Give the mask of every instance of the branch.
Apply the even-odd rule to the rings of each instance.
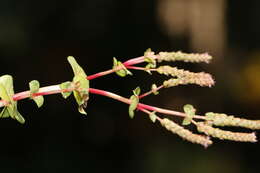
[[[214,127],[217,126],[230,126],[246,128],[256,130],[260,130],[260,120],[249,120],[221,113],[208,112],[203,115],[197,115],[196,110],[193,106],[188,104],[183,106],[183,112],[176,111],[162,108],[146,104],[140,102],[140,99],[151,94],[159,95],[159,90],[180,85],[185,85],[192,84],[204,87],[209,87],[213,86],[215,82],[210,74],[203,72],[192,72],[167,65],[157,67],[157,63],[164,61],[169,62],[181,61],[186,62],[197,63],[202,62],[209,63],[212,57],[206,53],[200,54],[177,52],[160,52],[157,54],[148,49],[143,56],[131,59],[122,63],[115,58],[113,60],[113,68],[108,70],[87,76],[83,69],[72,56],[67,58],[72,68],[74,75],[73,80],[56,85],[41,87],[38,81],[34,80],[29,83],[30,90],[14,94],[12,75],[4,75],[0,77],[0,107],[4,107],[0,114],[0,118],[5,118],[10,117],[24,124],[24,119],[17,109],[17,101],[28,98],[33,99],[40,108],[44,101],[43,96],[60,93],[65,99],[73,93],[75,99],[78,105],[79,113],[86,114],[85,110],[90,94],[95,94],[107,97],[124,103],[129,105],[129,114],[130,118],[134,118],[134,111],[139,110],[149,115],[152,122],[159,121],[161,125],[171,132],[186,140],[206,147],[212,144],[210,137],[218,138],[222,140],[229,140],[243,142],[256,142],[256,137],[255,133],[244,133],[227,131]],[[142,70],[149,73],[154,72],[170,77],[157,87],[157,84],[152,84],[150,92],[141,93],[140,87],[136,88],[129,99],[111,92],[94,88],[90,88],[89,81],[115,72],[115,73],[121,77],[128,75],[133,75],[129,70]],[[183,118],[181,126],[170,119],[161,117],[156,114],[161,114],[179,117]],[[202,134],[194,133],[184,127],[191,124],[197,127],[197,131]],[[145,63],[145,67],[135,65]]]

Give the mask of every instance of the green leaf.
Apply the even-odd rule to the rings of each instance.
[[[39,91],[40,85],[38,81],[36,80],[34,80],[30,82],[29,85],[30,90],[31,94],[33,94]]]
[[[192,119],[187,117],[186,116],[183,120],[182,125],[189,125],[190,124]]]
[[[73,70],[74,74],[73,81],[72,81],[75,86],[76,89],[73,92],[74,97],[79,107],[78,109],[80,113],[85,114],[87,114],[86,113],[83,108],[85,108],[87,104],[85,103],[88,101],[89,97],[89,80],[87,80],[87,76],[83,69],[82,68],[71,55],[70,57],[69,55],[68,60]]]
[[[78,109],[78,111],[82,114],[87,115],[86,111],[85,111],[83,106],[79,106]]]
[[[0,96],[1,98],[9,103],[2,111],[1,113],[1,117],[5,118],[10,116],[11,118],[15,119],[19,122],[23,124],[25,121],[21,114],[18,112],[17,107],[17,102],[12,99],[13,95],[14,95],[13,84],[13,80],[12,76],[8,75],[4,75],[0,77]]]
[[[114,56],[113,58],[113,68],[117,67],[118,63],[118,61]]]
[[[73,91],[73,93],[78,104],[80,105],[84,104],[87,98],[84,98],[88,96],[89,92],[89,82],[90,81],[86,80],[86,77],[78,75],[76,75],[75,77],[74,75],[73,81],[76,86],[77,89]]]
[[[17,111],[16,110],[16,115],[15,116],[16,120],[22,124],[26,123],[25,122],[25,120],[21,114]]]
[[[133,118],[134,116],[134,112],[137,107],[139,102],[139,98],[138,96],[141,92],[141,91],[140,87],[137,87],[137,88],[133,90],[133,94],[135,94],[130,97],[131,103],[129,106],[129,114],[130,118]]]
[[[116,74],[122,77],[125,77],[127,74],[125,70],[121,69],[122,70],[118,70],[117,69]],[[117,60],[114,56],[113,61],[113,69],[117,68],[119,65],[120,61],[117,61]]]
[[[148,48],[144,53],[145,58],[146,57],[150,55],[150,54],[154,54],[154,52],[150,49],[152,48]]]
[[[4,75],[0,77],[0,84],[1,84],[0,88],[1,86],[0,91],[0,96],[3,100],[7,101],[11,101],[13,99],[10,97],[14,95],[13,86],[13,81],[12,76],[8,75]]]
[[[154,111],[150,113],[149,116],[150,120],[154,123],[156,122],[157,117],[155,113],[157,112]]]
[[[39,109],[43,104],[44,102],[44,100],[43,96],[33,96],[33,94],[38,92],[40,87],[40,83],[36,80],[34,80],[30,82],[29,85],[31,96],[31,100],[32,98],[37,105]]]
[[[158,95],[159,93],[157,90],[157,85],[156,84],[152,84],[151,89],[154,95]]]
[[[0,118],[6,118],[10,117],[9,113],[7,109],[7,107],[4,107],[1,112],[0,114]]]
[[[38,108],[39,108],[43,105],[44,101],[44,97],[42,96],[36,96],[38,97],[33,97],[34,102],[37,104]]]
[[[148,63],[145,67],[145,71],[151,75],[152,75],[152,73],[150,69],[153,68],[153,65],[149,64]]]
[[[125,77],[127,75],[132,75],[132,73],[128,70],[127,69],[124,65],[122,65],[124,64],[119,61],[114,57],[113,60],[113,69],[120,67],[122,67],[122,69],[115,71],[117,75],[119,75],[121,77]]]
[[[10,97],[8,92],[7,91],[7,90],[4,85],[4,82],[6,82],[5,85],[7,86],[10,81],[8,80],[1,80],[2,79],[4,79],[4,76],[0,77],[0,95],[1,98],[9,103],[6,107],[5,105],[4,111],[3,109],[1,113],[4,117],[9,117],[9,116],[14,119],[15,119],[15,117],[13,113],[11,112],[13,112],[14,108],[14,101],[12,101],[12,97]],[[11,111],[8,111],[7,110],[8,106],[10,110]],[[12,94],[12,92],[9,93]],[[10,114],[9,112],[10,112],[12,113]]]
[[[154,55],[154,53],[150,48],[146,50],[144,54],[144,61],[148,63],[145,67],[146,68],[148,73],[152,73],[148,70],[151,68],[156,68],[156,62],[154,58],[148,56]]]
[[[136,97],[137,96],[141,93],[141,90],[139,86],[134,90],[133,89],[133,93]]]
[[[150,69],[151,68],[146,67],[150,65],[148,64],[147,64],[145,68],[145,72],[146,72],[151,75],[152,75],[152,73]]]
[[[71,66],[73,70],[75,76],[76,75],[81,75],[86,77],[87,76],[83,69],[77,62],[74,57],[70,56],[67,58],[67,59]]]
[[[184,119],[182,123],[182,125],[189,125],[191,123],[192,119],[195,114],[196,110],[195,109],[192,105],[188,104],[187,103],[184,107],[184,111],[186,114],[187,115]]]
[[[59,85],[59,86],[61,89],[62,90],[68,89],[71,88],[71,82],[69,81],[65,82],[64,82]],[[71,94],[73,92],[61,92],[62,95],[64,99],[68,98]]]
[[[130,98],[131,102],[129,106],[129,114],[130,118],[134,118],[134,112],[136,109],[138,105],[139,101],[139,100],[138,96],[134,95],[133,94]]]
[[[148,68],[156,68],[156,62],[153,58],[147,57],[145,57],[144,61],[148,63],[146,67],[146,68],[150,69]]]
[[[196,110],[195,109],[192,105],[188,104],[184,105],[184,109],[183,107],[185,113],[189,115],[194,115]]]

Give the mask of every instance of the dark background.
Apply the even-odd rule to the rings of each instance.
[[[207,149],[183,140],[164,129],[158,123],[154,124],[140,111],[132,121],[128,116],[128,107],[122,103],[95,95],[91,95],[87,110],[88,114],[86,117],[78,113],[76,104],[72,98],[65,100],[59,95],[45,96],[45,104],[39,110],[32,101],[28,100],[19,101],[18,107],[20,112],[26,119],[26,123],[22,125],[12,119],[4,119],[0,121],[0,172],[90,172],[148,172],[152,173],[163,172],[217,172],[228,173],[259,172],[260,167],[258,158],[260,153],[259,143],[238,143],[226,141],[214,140],[214,144]],[[122,61],[142,55],[145,50],[150,47],[155,51],[176,51],[197,52],[190,44],[191,36],[170,36],[164,30],[157,12],[159,0],[137,0],[55,1],[51,0],[39,1],[28,1],[0,0],[0,75],[9,74],[14,77],[15,92],[27,90],[29,81],[36,79],[44,86],[60,83],[69,80],[73,77],[72,72],[66,60],[67,56],[72,55],[76,57],[78,61],[89,75],[112,67],[112,57],[116,57]],[[212,73],[216,81],[216,86],[210,89],[193,86],[186,86],[163,90],[159,96],[149,96],[142,101],[150,104],[181,111],[184,104],[189,103],[194,105],[200,113],[211,111],[218,112],[223,112],[251,119],[260,119],[259,107],[260,95],[260,31],[259,16],[260,2],[256,0],[246,1],[238,1],[230,0],[226,2],[225,17],[225,52],[212,52],[205,48],[204,52],[209,52],[216,57],[210,65],[187,64],[177,63],[181,67],[195,71],[206,71]],[[138,86],[146,90],[155,82],[161,81],[160,76],[151,77],[145,73],[132,71],[136,74],[132,77],[120,78],[114,74],[91,81],[91,87],[108,90],[127,97],[131,96],[131,90]]]

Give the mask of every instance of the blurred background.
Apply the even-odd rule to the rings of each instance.
[[[66,60],[66,56],[73,55],[86,71],[88,75],[111,68],[113,56],[122,61],[142,55],[147,48],[152,48],[155,52],[164,51],[207,52],[215,57],[211,64],[193,64],[175,63],[178,67],[198,72],[203,71],[211,73],[216,81],[216,86],[210,89],[193,86],[184,86],[163,90],[159,96],[149,96],[142,101],[162,107],[181,111],[184,104],[193,104],[201,114],[211,111],[230,114],[251,119],[260,119],[259,105],[260,97],[260,34],[259,13],[260,1],[210,0],[93,0],[56,1],[52,0],[36,1],[0,0],[0,75],[11,74],[14,78],[15,92],[27,90],[29,82],[35,79],[39,80],[42,86],[60,83],[69,80],[73,77],[72,72]],[[215,140],[213,145],[206,150],[202,147],[183,140],[164,129],[158,123],[154,124],[140,111],[132,121],[128,116],[128,106],[113,100],[92,94],[87,109],[88,117],[79,114],[73,98],[65,100],[59,95],[45,96],[45,104],[39,110],[31,100],[19,101],[18,109],[27,120],[24,126],[11,119],[4,119],[0,121],[1,138],[0,143],[0,172],[113,172],[137,172],[162,173],[175,172],[182,173],[193,172],[230,173],[259,172],[260,167],[258,159],[260,152],[259,143],[252,144]],[[114,74],[91,81],[91,87],[108,90],[124,96],[129,97],[136,86],[140,86],[144,91],[149,89],[151,85],[162,81],[159,75],[152,77],[145,73],[133,71],[135,75],[123,78],[118,77]]]

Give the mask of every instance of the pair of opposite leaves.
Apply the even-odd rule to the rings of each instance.
[[[66,82],[61,84],[60,87],[62,89],[66,89],[70,87],[71,87],[72,83],[77,84],[77,88],[73,91],[74,96],[79,106],[79,112],[83,114],[87,114],[86,113],[83,108],[86,104],[87,99],[88,101],[89,86],[89,82],[86,77],[88,77],[87,76],[84,71],[79,65],[73,57],[69,56],[68,60],[72,68],[74,73],[74,77],[72,82]],[[0,77],[0,98],[6,102],[6,105],[2,110],[0,114],[0,118],[6,118],[10,117],[14,119],[23,124],[25,120],[22,115],[18,112],[17,107],[17,101],[13,100],[14,91],[13,84],[13,79],[11,75],[4,75]],[[38,96],[34,97],[33,94],[39,91],[40,85],[38,81],[34,80],[29,83],[30,91],[30,98],[34,100],[39,108],[40,107],[42,106],[44,101],[43,96]],[[71,92],[67,93],[62,93],[63,97],[66,98],[70,95]],[[70,85],[67,84],[69,83]]]

